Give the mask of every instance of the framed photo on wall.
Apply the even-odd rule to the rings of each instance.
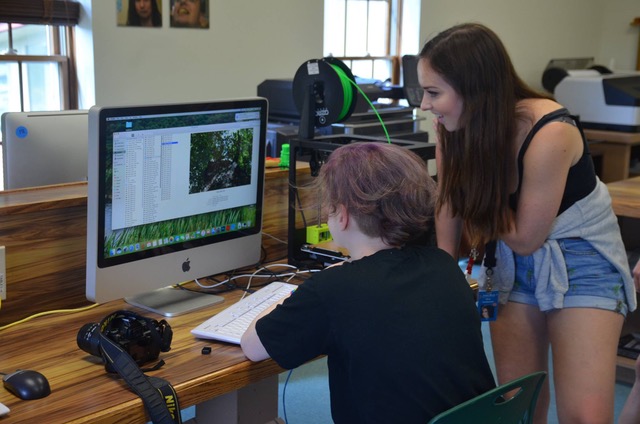
[[[209,29],[209,0],[170,0],[170,26],[174,28],[190,28]]]
[[[116,0],[117,10],[117,26],[142,27],[162,27],[162,0]]]

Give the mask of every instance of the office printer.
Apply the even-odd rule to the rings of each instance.
[[[640,73],[613,73],[602,66],[596,69],[567,70],[554,87],[552,91],[557,101],[569,109],[571,113],[579,116],[584,128],[629,132],[640,132]],[[557,75],[558,69],[552,71]]]

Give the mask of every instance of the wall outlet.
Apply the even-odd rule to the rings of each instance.
[[[6,267],[5,250],[5,246],[0,246],[0,300],[6,300]]]

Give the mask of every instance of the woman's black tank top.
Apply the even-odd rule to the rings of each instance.
[[[576,202],[585,197],[595,188],[597,181],[594,166],[582,128],[577,117],[569,113],[567,109],[563,108],[552,112],[542,117],[533,127],[527,136],[519,152],[517,161],[519,180],[517,191],[510,195],[510,207],[516,211],[521,188],[523,176],[523,160],[527,149],[531,141],[540,128],[550,122],[559,121],[566,122],[575,125],[579,130],[582,136],[584,149],[581,157],[577,163],[572,166],[569,170],[564,192],[560,207],[556,216],[560,214],[570,207]]]

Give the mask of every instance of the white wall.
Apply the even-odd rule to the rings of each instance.
[[[201,100],[220,98],[254,96],[259,83],[268,78],[290,78],[305,60],[321,57],[323,33],[323,0],[236,0],[230,1],[210,0],[210,30],[168,28],[169,0],[163,0],[164,28],[146,28],[116,27],[116,0],[80,0],[83,6],[78,42],[84,49],[83,57],[79,57],[84,108],[95,104],[115,104]],[[541,75],[550,58],[594,56],[597,63],[623,70],[634,69],[639,29],[629,25],[633,18],[640,15],[640,0],[421,0],[420,45],[436,33],[454,24],[469,21],[483,22],[493,28],[503,40],[521,77],[536,88],[541,88]]]
[[[292,77],[305,60],[322,57],[323,2],[316,0],[270,0],[266,1],[246,0],[209,0],[210,29],[169,28],[169,0],[162,0],[164,26],[160,28],[117,27],[116,22],[116,0],[81,0],[84,9],[78,34],[79,43],[85,43],[87,36],[93,35],[93,60],[85,56],[80,65],[85,108],[95,103],[102,105],[167,102],[197,101],[222,98],[255,96],[258,84],[265,79]],[[95,98],[90,97],[91,85],[95,86]]]
[[[595,63],[607,66],[614,62],[616,69],[623,70],[635,69],[635,65],[639,28],[629,26],[634,17],[640,16],[640,1],[634,0],[422,0],[421,21],[421,45],[437,33],[455,24],[471,21],[483,23],[493,29],[500,37],[508,50],[516,70],[523,79],[534,88],[542,90],[541,76],[549,60],[553,58],[594,57]],[[431,118],[429,114],[419,113],[428,118],[423,128],[431,132]]]
[[[604,65],[608,66],[612,65],[613,70],[635,70],[638,50],[638,44],[640,41],[640,27],[630,25],[631,21],[636,17],[640,17],[640,1],[636,0],[609,0],[606,4],[602,18],[602,28],[600,48],[598,56]]]
[[[469,21],[480,22],[492,28],[503,41],[520,76],[530,84],[537,88],[541,88],[541,75],[550,58],[597,56],[599,52],[605,4],[608,0],[490,0],[423,0],[421,36],[424,42],[440,31],[452,25]]]

